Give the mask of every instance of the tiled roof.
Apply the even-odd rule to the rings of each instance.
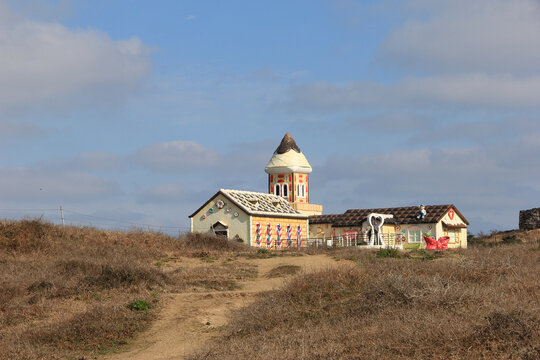
[[[301,218],[307,218],[307,216],[291,207],[286,199],[272,194],[247,191],[231,190],[221,189],[189,217],[192,217],[211,201],[220,193],[226,197],[247,213],[251,215],[275,216],[279,216]]]
[[[271,194],[246,191],[230,190],[221,189],[220,191],[249,213],[255,214],[263,213],[297,215],[304,215],[290,206],[288,201],[281,197]]]
[[[366,219],[370,213],[390,214],[395,217],[392,219],[386,219],[385,223],[407,224],[422,223],[437,223],[445,215],[447,211],[453,208],[459,216],[463,219],[466,224],[470,224],[468,222],[455,207],[454,205],[449,204],[447,205],[425,205],[426,215],[424,219],[418,219],[419,210],[419,206],[389,208],[367,209],[355,209],[347,210],[344,214],[334,215],[314,215],[309,218],[310,224],[326,223],[330,223],[335,227],[339,227],[360,226]]]
[[[338,220],[339,218],[343,216],[343,214],[329,214],[327,215],[314,215],[309,217],[310,224],[331,224]]]

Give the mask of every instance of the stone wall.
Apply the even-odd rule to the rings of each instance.
[[[527,210],[521,210],[519,214],[519,230],[530,230],[540,228],[540,208],[535,208]]]

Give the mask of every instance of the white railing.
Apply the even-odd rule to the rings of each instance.
[[[272,242],[272,246],[268,247],[265,240],[261,242],[261,248],[282,249],[287,248],[310,247],[325,247],[329,248],[336,247],[350,247],[373,248],[378,248],[385,247],[402,249],[405,242],[401,234],[386,233],[388,234],[382,234],[385,245],[369,245],[369,237],[367,234],[355,235],[348,235],[327,237],[302,239],[300,246],[297,239],[292,239],[289,247],[287,244],[287,240],[282,240],[282,246],[278,247],[274,238]]]
[[[308,239],[308,246],[316,246],[339,247],[362,247],[369,248],[367,247],[376,248],[382,247],[399,248],[403,248],[404,240],[400,234],[387,233],[382,235],[385,245],[369,245],[370,240],[368,234],[356,235],[349,235]]]

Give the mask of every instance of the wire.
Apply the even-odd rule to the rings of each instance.
[[[0,211],[16,211],[14,212],[21,211],[59,211],[59,209],[57,208],[55,209],[0,209]]]
[[[186,229],[190,227],[182,226],[170,226],[162,225],[150,224],[133,222],[129,221],[125,221],[117,220],[109,218],[97,216],[82,213],[72,210],[64,209],[64,212],[68,212],[83,216],[100,220],[111,221],[118,223],[130,224],[131,225],[150,227],[162,228],[181,229]]]
[[[90,224],[96,224],[110,226],[116,226],[126,228],[130,228],[134,226],[153,228],[164,229],[190,229],[190,226],[175,226],[161,225],[141,223],[126,221],[119,220],[87,214],[76,211],[63,208],[63,211],[85,217],[101,220],[114,222],[114,224],[94,222],[90,222]],[[23,212],[28,212],[32,211],[36,212],[51,211],[58,212],[59,208],[52,208],[47,209],[0,209],[0,211]],[[129,224],[129,226],[119,224],[125,224]]]

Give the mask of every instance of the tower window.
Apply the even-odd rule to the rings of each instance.
[[[282,190],[283,197],[288,197],[288,184],[283,184],[283,192]]]
[[[297,196],[298,197],[304,198],[305,196],[305,184],[297,184],[296,190]]]
[[[280,184],[275,184],[274,190],[274,194],[278,196],[280,196]]]

